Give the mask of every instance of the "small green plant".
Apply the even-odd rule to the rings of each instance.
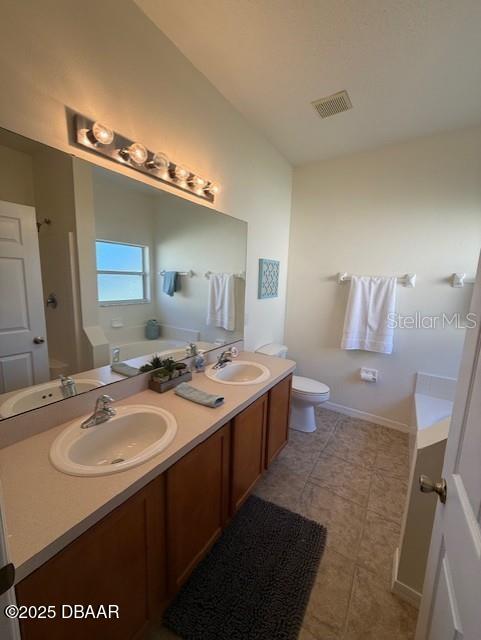
[[[158,354],[153,356],[150,362],[140,367],[140,372],[147,372],[152,371],[153,375],[152,377],[162,382],[168,381],[181,375],[187,367],[186,363],[176,362],[171,358],[162,359]]]

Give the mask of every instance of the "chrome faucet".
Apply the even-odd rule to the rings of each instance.
[[[227,350],[222,352],[220,356],[218,357],[217,362],[213,367],[213,369],[220,369],[225,367],[228,363],[232,361],[232,359],[238,357],[238,351],[236,347],[232,347]]]
[[[94,426],[98,425],[107,421],[112,417],[116,415],[116,410],[110,406],[112,402],[114,402],[113,398],[108,395],[102,395],[97,398],[94,411],[91,416],[81,423],[81,428],[85,429]]]
[[[60,381],[60,388],[63,398],[68,398],[77,395],[77,392],[75,380],[69,376],[60,375],[59,379]]]

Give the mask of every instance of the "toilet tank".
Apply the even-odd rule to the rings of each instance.
[[[256,352],[266,355],[283,358],[287,358],[287,353],[288,351],[287,346],[281,344],[275,343],[271,343],[264,345],[257,349]]]

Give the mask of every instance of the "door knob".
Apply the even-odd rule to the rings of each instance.
[[[37,336],[33,338],[33,342],[36,344],[42,344],[45,342],[45,338],[42,336]]]
[[[428,493],[435,492],[438,496],[442,504],[446,504],[447,490],[447,485],[445,479],[443,478],[438,482],[433,482],[428,476],[424,475],[419,475],[419,485],[420,491],[424,493]]]

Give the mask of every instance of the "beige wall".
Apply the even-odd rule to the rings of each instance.
[[[341,351],[339,347],[349,286],[336,284],[335,274],[340,271],[358,274],[392,275],[413,272],[419,274],[416,289],[398,287],[397,311],[403,314],[415,313],[434,314],[466,311],[472,288],[452,289],[445,280],[453,271],[474,275],[481,244],[481,127],[438,135],[297,168],[294,175],[286,340],[290,356],[297,361],[299,374],[315,377],[331,386],[333,403],[408,424],[415,371],[421,371],[455,377],[458,370],[464,331],[454,329],[422,330],[396,330],[394,354],[383,355],[359,351]],[[377,384],[362,383],[357,376],[361,365],[379,369],[380,379]]]
[[[11,202],[24,205],[35,206],[32,160],[31,155],[0,145],[0,200]]]
[[[236,317],[235,330],[231,332],[221,328],[206,326],[206,318],[208,294],[208,281],[204,276],[206,271],[239,273],[245,271],[247,229],[245,223],[221,214],[214,214],[208,209],[199,207],[179,199],[163,198],[158,200],[156,222],[156,271],[167,270],[193,270],[196,275],[192,278],[181,278],[181,292],[170,297],[162,292],[162,278],[157,279],[158,320],[163,324],[200,331],[200,340],[210,342],[220,339],[228,342],[242,338],[244,325],[244,306],[245,280],[236,277]]]
[[[74,286],[71,265],[76,258],[70,254],[72,249],[68,234],[75,233],[75,211],[72,157],[48,148],[35,153],[33,157],[36,214],[38,220],[51,219],[51,225],[42,225],[39,234],[39,244],[44,297],[54,292],[58,301],[57,309],[45,307],[49,357],[66,366],[60,372],[68,375],[79,371],[80,364],[79,347],[75,333],[77,320],[74,309]]]
[[[216,208],[249,222],[248,256],[246,344],[251,348],[266,342],[283,339],[291,189],[291,167],[267,141],[245,121],[242,117],[180,53],[130,0],[87,0],[81,4],[73,0],[42,0],[40,11],[38,0],[6,0],[2,5],[2,18],[0,22],[0,80],[3,95],[8,97],[0,106],[0,125],[32,138],[119,171],[123,168],[68,145],[66,106],[105,121],[117,130],[146,143],[153,148],[163,150],[200,173],[218,180],[222,189]],[[280,259],[282,265],[279,299],[257,301],[257,261],[259,257]],[[131,45],[126,52],[126,37]]]

